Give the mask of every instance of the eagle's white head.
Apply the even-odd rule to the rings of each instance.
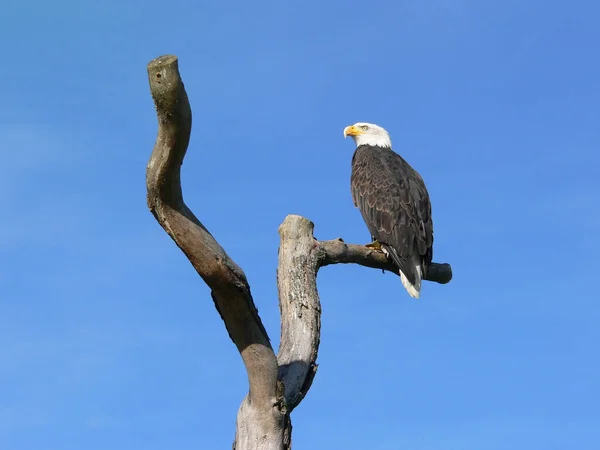
[[[383,128],[377,125],[368,123],[359,122],[344,129],[344,137],[351,136],[354,140],[357,146],[364,145],[370,145],[391,148],[391,141],[388,132]]]

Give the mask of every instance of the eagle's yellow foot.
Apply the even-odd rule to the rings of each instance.
[[[379,241],[376,240],[371,243],[365,245],[365,247],[367,247],[378,251],[382,251],[382,249],[381,245]]]

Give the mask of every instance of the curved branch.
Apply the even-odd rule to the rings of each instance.
[[[276,401],[276,387],[278,371],[277,361],[266,331],[257,313],[244,272],[235,263],[184,203],[180,182],[180,169],[189,143],[192,119],[190,106],[184,86],[179,73],[176,56],[167,55],[155,59],[148,64],[150,90],[155,103],[158,120],[158,136],[147,169],[147,204],[156,219],[187,257],[198,273],[210,288],[215,305],[223,320],[231,338],[241,353],[249,378],[249,401],[259,407],[271,408]]]

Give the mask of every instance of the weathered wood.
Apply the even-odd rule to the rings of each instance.
[[[347,244],[341,239],[325,241],[318,242],[323,252],[322,257],[322,266],[341,263],[361,265],[367,267],[386,270],[399,276],[398,270],[391,260],[387,258],[383,252],[362,245],[352,244]],[[442,284],[448,283],[452,278],[452,270],[450,264],[444,263],[431,263],[424,279],[430,281]]]
[[[315,251],[315,241],[313,235],[314,224],[303,217],[289,214],[279,228],[280,242],[277,279],[281,317],[281,337],[278,355],[278,362],[280,366],[280,377],[284,384],[284,394],[289,411],[296,407],[304,397],[310,387],[317,369],[316,362],[320,338],[320,325],[321,307],[316,284],[316,276],[319,265],[318,255]]]
[[[146,178],[148,207],[158,222],[183,252],[211,290],[211,296],[231,338],[241,355],[248,375],[249,391],[238,410],[234,450],[289,450],[291,446],[291,429],[290,412],[300,403],[311,386],[317,367],[316,362],[320,338],[321,309],[316,282],[318,268],[331,264],[350,263],[398,272],[383,253],[360,245],[346,244],[340,239],[320,242],[313,237],[314,224],[307,219],[294,215],[287,216],[279,229],[280,243],[277,275],[281,321],[281,340],[277,358],[254,304],[246,276],[185,204],[181,190],[180,170],[190,139],[192,116],[188,98],[178,70],[178,62],[175,56],[167,55],[155,59],[148,64],[150,90],[155,103],[158,121],[158,137],[148,164]],[[433,263],[425,279],[442,283],[449,282],[453,274],[449,265]]]
[[[179,73],[177,57],[168,55],[154,59],[148,65],[150,90],[155,103],[158,120],[158,137],[147,168],[147,200],[149,208],[159,223],[184,253],[198,273],[210,288],[215,305],[223,320],[230,336],[240,352],[247,371],[249,382],[249,393],[239,410],[236,435],[239,450],[256,449],[282,449],[284,416],[278,407],[277,385],[278,365],[266,331],[257,313],[244,272],[235,263],[184,203],[180,181],[180,170],[189,142],[192,121],[191,110],[186,92]]]

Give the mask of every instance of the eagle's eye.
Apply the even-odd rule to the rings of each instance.
[[[363,125],[362,124],[361,129],[365,131],[368,130],[369,127],[367,125]]]

